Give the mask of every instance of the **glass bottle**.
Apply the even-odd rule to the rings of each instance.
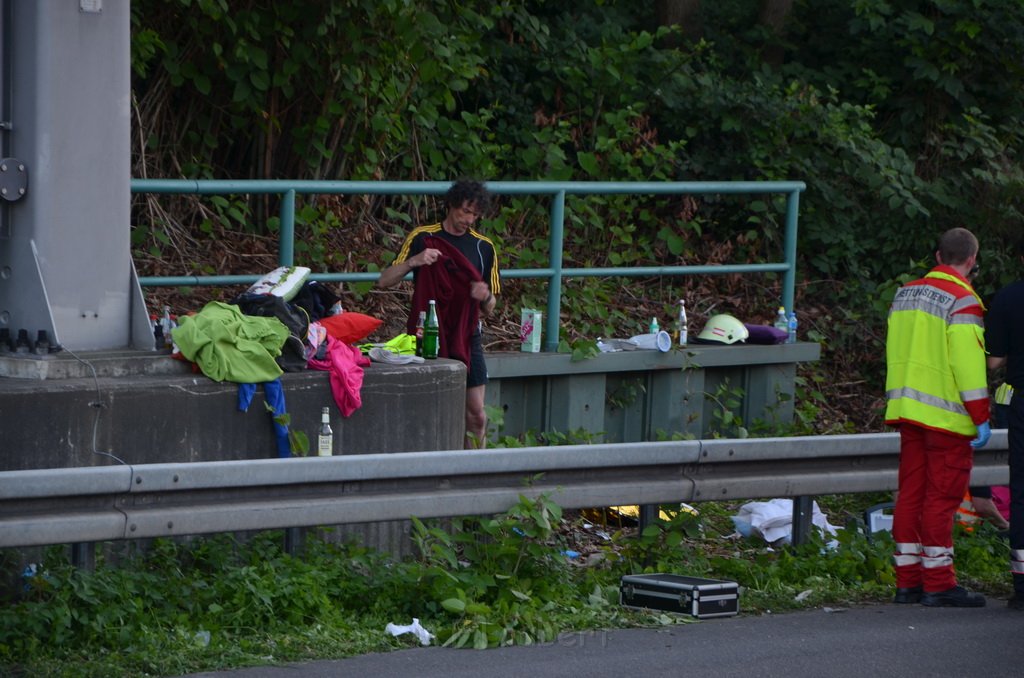
[[[676,338],[678,346],[683,347],[687,346],[688,340],[688,324],[685,306],[685,300],[680,299],[678,303],[679,309],[676,332],[677,336]]]
[[[170,347],[173,341],[171,333],[175,326],[170,313],[170,307],[166,304],[163,308],[163,314],[161,318],[161,324],[163,328],[163,335],[165,343],[165,347]]]
[[[437,359],[439,351],[439,324],[435,300],[430,300],[424,328],[423,349],[423,357],[426,359]]]
[[[426,313],[424,310],[419,313],[418,322],[415,331],[415,355],[422,357],[423,355],[423,344]]]
[[[155,314],[151,316],[153,325],[155,344],[156,350],[161,350],[165,348],[166,344],[164,333],[164,323],[157,321]]]
[[[318,433],[318,437],[317,450],[318,456],[332,456],[333,452],[333,432],[330,423],[330,414],[329,407],[322,407],[321,424]]]

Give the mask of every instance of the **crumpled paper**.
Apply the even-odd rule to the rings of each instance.
[[[416,635],[423,646],[427,646],[435,636],[420,625],[418,618],[413,618],[411,625],[397,625],[389,622],[386,626],[385,631],[396,637],[406,633],[412,633]]]

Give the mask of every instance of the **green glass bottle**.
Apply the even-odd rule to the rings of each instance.
[[[423,346],[423,357],[426,359],[437,359],[439,350],[439,324],[435,300],[430,300],[426,320],[424,327]]]

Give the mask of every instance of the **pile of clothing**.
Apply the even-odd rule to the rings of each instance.
[[[292,450],[280,377],[284,372],[311,369],[329,371],[332,394],[341,414],[347,418],[362,405],[363,368],[370,363],[354,343],[361,341],[378,327],[382,321],[363,314],[341,311],[339,298],[327,287],[315,281],[300,280],[285,293],[259,289],[260,282],[228,303],[210,301],[198,313],[180,318],[178,326],[172,330],[175,357],[191,362],[196,369],[215,381],[239,383],[238,408],[247,411],[258,385],[262,385],[267,403],[272,410],[279,457],[290,457]]]

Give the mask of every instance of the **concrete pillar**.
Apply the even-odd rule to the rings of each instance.
[[[34,342],[40,330],[47,330],[49,341],[73,349],[152,348],[152,333],[130,257],[130,3],[122,0],[43,0],[36,2],[0,0],[4,64],[0,67],[4,155],[25,167],[23,175],[0,172],[0,186],[27,177],[27,190],[18,200],[5,199],[0,234],[0,327],[14,336],[23,328]]]

